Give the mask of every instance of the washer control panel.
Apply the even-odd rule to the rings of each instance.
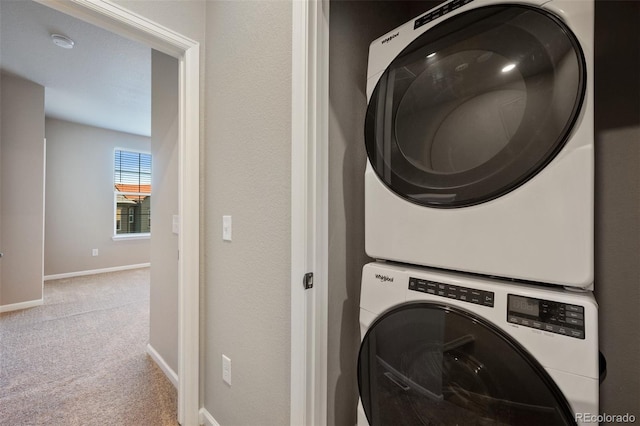
[[[520,296],[521,295],[508,294],[507,311],[507,321],[510,323],[580,339],[585,339],[584,306],[575,305],[552,301]]]
[[[409,277],[409,289],[415,291],[426,293],[451,299],[460,300],[466,302],[485,306],[493,308],[495,295],[494,292],[481,290],[436,282],[418,278]]]

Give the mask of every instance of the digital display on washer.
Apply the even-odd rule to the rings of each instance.
[[[559,302],[540,299],[532,298],[509,294],[507,306],[507,321],[510,323],[553,333],[581,339],[585,339],[584,306],[567,304]]]
[[[509,309],[510,311],[526,315],[539,316],[539,300],[514,295],[510,295],[509,300]]]

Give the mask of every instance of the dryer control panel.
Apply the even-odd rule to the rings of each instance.
[[[412,290],[452,299],[460,300],[466,302],[493,308],[495,296],[494,292],[481,290],[427,280],[413,277],[409,277],[409,289]]]
[[[521,295],[508,294],[507,313],[507,321],[510,323],[576,338],[581,339],[585,339],[584,306],[569,304],[546,300],[520,296]]]

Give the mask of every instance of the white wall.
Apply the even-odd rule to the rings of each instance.
[[[43,209],[44,173],[44,87],[26,80],[2,74],[0,78],[1,118],[0,152],[1,151],[0,176],[0,252],[4,252],[4,257],[0,259],[2,266],[0,280],[0,306],[42,300]]]
[[[47,119],[45,131],[47,142],[45,249],[44,274],[50,276],[146,263],[150,261],[150,239],[113,241],[114,217],[114,162],[113,157],[115,147],[150,152],[150,138],[87,126],[55,119]],[[91,256],[94,248],[98,249],[99,256]]]
[[[151,208],[152,214],[150,312],[150,334],[149,343],[176,374],[178,369],[178,235],[172,232],[172,217],[178,214],[178,61],[174,58],[153,50],[152,55],[152,111],[151,150],[153,157],[152,191]]]

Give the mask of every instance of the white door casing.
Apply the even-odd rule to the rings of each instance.
[[[199,96],[200,92],[199,43],[106,0],[34,0],[40,3],[81,20],[142,43],[154,49],[175,57],[179,60],[179,177],[179,233],[178,300],[178,420],[182,425],[197,425],[199,421],[199,216],[199,164],[200,118]]]
[[[327,424],[327,338],[328,294],[328,93],[329,2],[324,0],[294,0],[292,6],[292,108],[291,245],[291,385],[290,422],[292,426],[310,425],[321,426]],[[305,290],[303,284],[305,273],[313,273],[313,287]]]

